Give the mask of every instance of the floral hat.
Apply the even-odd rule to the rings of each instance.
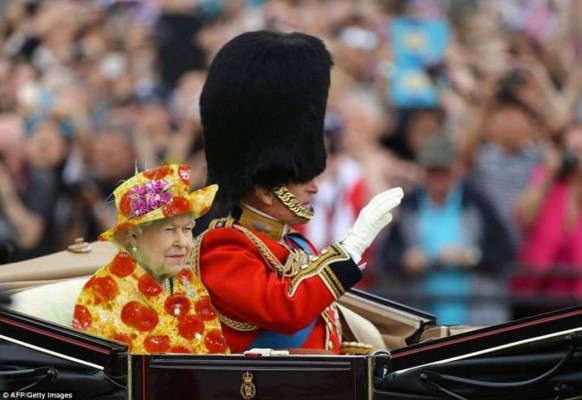
[[[121,184],[115,189],[114,194],[118,216],[118,222],[117,226],[99,235],[99,240],[106,241],[113,241],[116,233],[132,226],[189,213],[195,218],[199,218],[209,210],[218,189],[218,185],[211,185],[195,191],[190,192],[190,168],[186,165],[163,165],[137,174]]]

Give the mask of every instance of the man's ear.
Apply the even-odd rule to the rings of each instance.
[[[260,185],[255,185],[253,189],[255,191],[255,195],[258,200],[266,206],[271,206],[274,204],[275,198],[274,194],[267,187]]]

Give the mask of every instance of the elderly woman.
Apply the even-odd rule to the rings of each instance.
[[[220,324],[205,287],[189,268],[190,253],[192,249],[194,220],[207,212],[215,196],[217,185],[212,185],[190,193],[190,168],[182,165],[164,165],[138,174],[121,184],[114,192],[118,216],[118,225],[100,235],[100,240],[110,240],[119,247],[119,251],[111,262],[97,271],[85,285],[76,302],[72,326],[77,329],[127,343],[131,353],[229,353],[228,348],[222,334]]]

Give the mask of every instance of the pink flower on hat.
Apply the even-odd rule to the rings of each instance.
[[[153,180],[141,185],[135,185],[130,190],[131,217],[137,217],[142,216],[171,202],[172,198],[172,194],[167,190],[170,188],[170,184],[165,180]]]

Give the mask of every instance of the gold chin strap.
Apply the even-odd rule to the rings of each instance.
[[[280,185],[271,190],[281,201],[284,205],[298,217],[308,220],[310,220],[314,217],[314,213],[313,209],[307,209],[300,204],[292,193],[284,185]]]

